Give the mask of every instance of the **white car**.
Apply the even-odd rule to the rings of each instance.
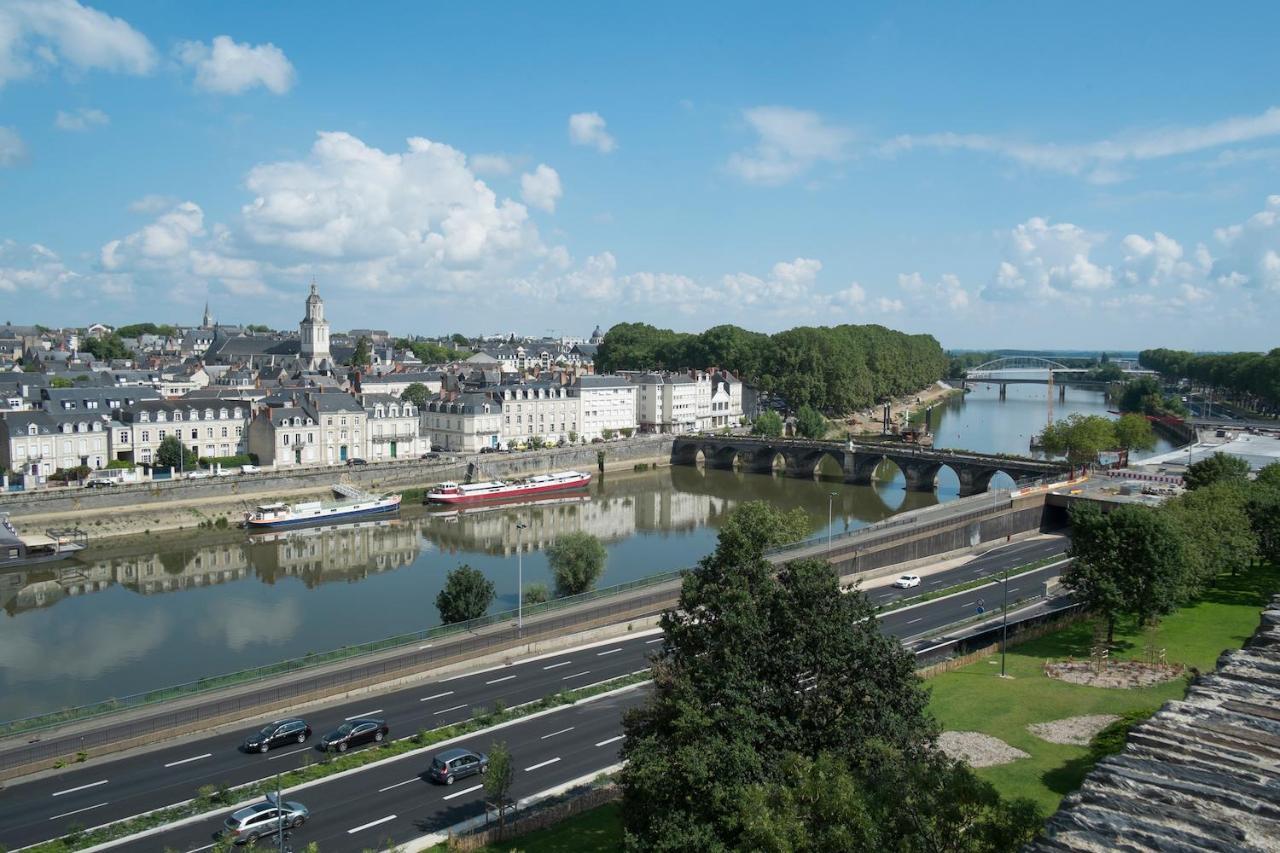
[[[212,472],[204,470],[196,470],[198,471],[193,471],[186,474],[186,479],[202,479],[209,478],[213,476]]]
[[[251,464],[245,464],[240,467],[240,474],[248,474],[257,473],[262,470],[259,466]]]
[[[921,582],[921,577],[914,575],[904,574],[894,581],[893,586],[900,589],[907,589],[919,586]]]

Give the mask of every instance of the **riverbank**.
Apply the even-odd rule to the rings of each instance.
[[[468,475],[485,478],[514,478],[560,470],[583,470],[598,474],[652,469],[669,465],[672,436],[649,436],[570,448],[552,448],[513,454],[474,455],[440,462],[416,461],[377,464],[354,469],[337,466],[224,478],[120,486],[110,491],[83,490],[31,493],[0,508],[10,512],[17,527],[27,532],[52,527],[79,526],[89,534],[91,546],[103,540],[205,529],[216,530],[234,527],[255,505],[277,501],[290,502],[329,495],[335,482],[348,482],[373,492],[401,492],[409,502],[420,501],[423,489],[446,480],[462,480]]]
[[[916,393],[901,396],[890,401],[890,423],[901,426],[905,422],[913,423],[923,418],[924,410],[952,396],[965,393],[941,380]],[[845,419],[833,421],[829,436],[841,440],[850,432],[856,435],[881,434],[883,427],[883,406],[877,405],[853,413]]]

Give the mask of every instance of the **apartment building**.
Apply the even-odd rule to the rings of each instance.
[[[372,462],[392,459],[415,458],[430,450],[430,439],[420,437],[420,416],[417,408],[412,402],[387,394],[362,394],[360,400],[367,418],[365,459]]]
[[[422,432],[428,434],[432,443],[454,452],[477,452],[484,448],[498,448],[502,440],[506,405],[502,396],[495,389],[489,391],[447,392],[429,400],[422,410],[421,418]]]
[[[226,457],[248,452],[246,434],[250,416],[250,408],[248,402],[223,400],[142,400],[121,408],[110,425],[110,458],[142,464],[154,464],[161,443],[166,437],[174,436],[199,457]]]
[[[578,399],[580,416],[578,435],[589,441],[602,435],[606,428],[616,434],[625,429],[638,429],[637,387],[622,377],[611,375],[585,375],[577,378],[569,388],[570,395]]]

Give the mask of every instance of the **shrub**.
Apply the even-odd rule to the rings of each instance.
[[[523,595],[523,600],[526,605],[540,604],[549,600],[550,596],[547,585],[539,582],[526,585]]]
[[[604,571],[607,553],[599,538],[584,532],[574,532],[562,536],[546,550],[547,556],[555,578],[557,590],[561,595],[576,595],[590,590]]]

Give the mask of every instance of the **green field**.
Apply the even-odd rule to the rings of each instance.
[[[1003,795],[1030,797],[1048,814],[1055,810],[1062,796],[1078,787],[1088,769],[1087,748],[1049,743],[1030,734],[1026,725],[1087,714],[1118,714],[1141,709],[1155,710],[1166,700],[1182,696],[1187,683],[1182,679],[1143,689],[1105,689],[1071,684],[1046,677],[1041,668],[1046,659],[1088,658],[1093,635],[1091,623],[1080,623],[1009,649],[1006,669],[1013,678],[999,679],[999,655],[930,679],[932,710],[944,729],[985,732],[1029,753],[1030,757],[995,767],[979,769],[978,774],[993,783]],[[1202,670],[1212,670],[1221,651],[1240,647],[1258,626],[1261,608],[1280,585],[1275,569],[1259,568],[1237,578],[1225,577],[1199,603],[1182,609],[1163,620],[1157,628],[1141,633],[1129,622],[1117,626],[1115,659],[1143,659],[1148,644],[1166,650],[1167,661]]]

